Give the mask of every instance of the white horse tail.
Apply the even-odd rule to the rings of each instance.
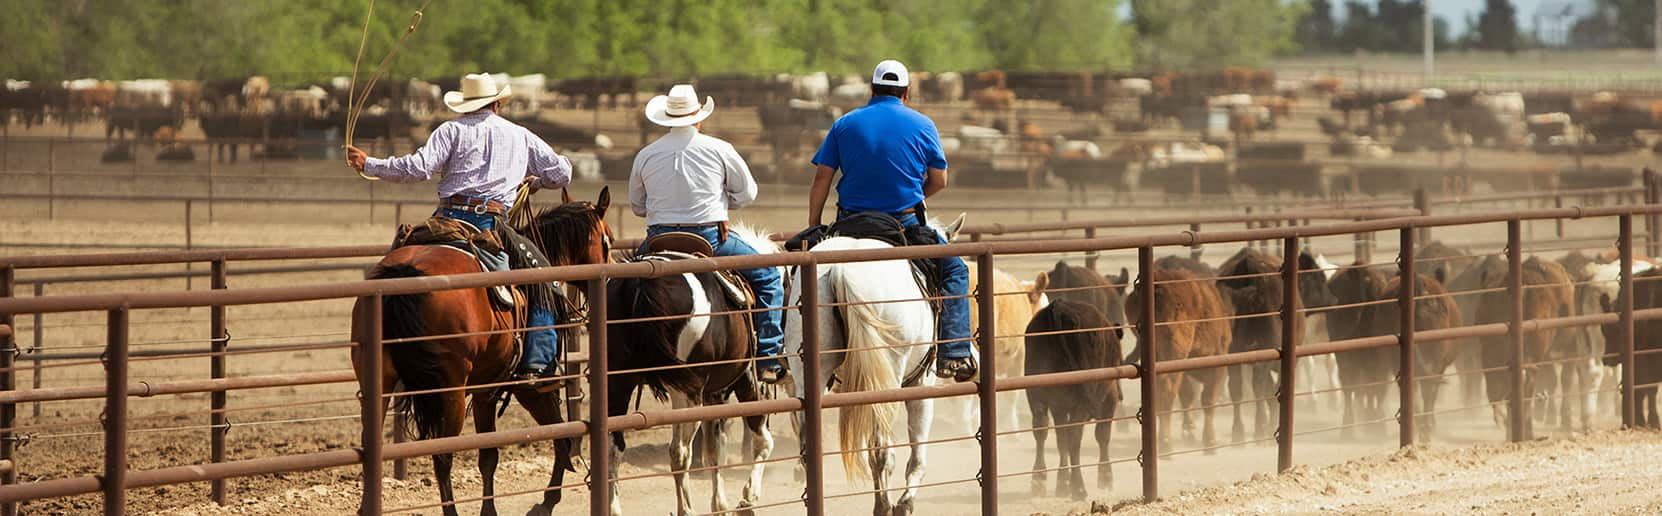
[[[893,346],[902,344],[901,326],[896,323],[884,320],[875,305],[867,304],[870,300],[860,298],[857,289],[851,287],[852,278],[839,269],[832,272],[834,288],[844,304],[843,309],[847,347],[836,390],[840,392],[874,391],[900,388],[900,380],[891,356]],[[893,421],[899,414],[900,406],[894,402],[884,404],[847,406],[840,409],[839,442],[844,452],[842,457],[845,473],[851,482],[870,479],[871,475],[870,451],[859,451],[873,446],[878,442],[890,442],[894,434]]]

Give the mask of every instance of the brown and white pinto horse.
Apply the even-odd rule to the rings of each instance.
[[[439,391],[397,397],[396,409],[409,415],[421,439],[460,435],[466,415],[469,392],[458,388],[500,382],[510,374],[517,354],[515,334],[520,327],[513,310],[494,304],[485,288],[436,291],[423,294],[387,296],[383,301],[382,334],[386,340],[437,336],[441,337],[385,345],[381,358],[389,367],[383,368],[383,392],[391,392],[400,381],[404,391]],[[610,250],[611,232],[605,221],[610,191],[602,189],[597,202],[573,202],[567,194],[562,205],[536,214],[530,227],[515,228],[534,239],[553,266],[605,263]],[[475,257],[448,247],[416,245],[393,249],[366,276],[371,279],[432,276],[483,272]],[[506,387],[541,426],[561,422],[563,416],[559,392],[541,392],[525,385]],[[494,432],[497,412],[490,407],[498,389],[486,388],[471,392],[476,432]],[[482,514],[494,514],[494,475],[498,452],[495,448],[480,449],[479,467],[483,486]],[[453,502],[451,479],[452,454],[433,455],[434,470],[442,502]],[[570,441],[555,441],[555,462],[548,487],[561,485],[565,471],[573,470]],[[561,497],[559,489],[545,491],[543,502],[532,509],[532,513],[548,514]],[[361,298],[353,311],[355,321],[366,316]],[[567,346],[575,337],[575,332],[561,331],[560,338]],[[354,370],[362,370],[361,356],[353,354]],[[443,507],[445,515],[457,515],[454,505]]]

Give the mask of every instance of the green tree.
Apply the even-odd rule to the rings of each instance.
[[[1312,0],[1309,5],[1309,10],[1300,20],[1295,30],[1295,40],[1304,52],[1330,52],[1336,50],[1336,39],[1338,32],[1337,22],[1333,18],[1333,6],[1331,0]]]
[[[1509,53],[1517,49],[1519,42],[1519,32],[1516,20],[1516,9],[1509,0],[1487,0],[1483,11],[1479,14],[1475,28],[1477,33],[1475,44],[1477,48],[1492,50],[1503,50]]]
[[[1140,56],[1145,67],[1172,69],[1213,69],[1232,65],[1263,66],[1271,56],[1294,51],[1299,47],[1294,40],[1295,27],[1309,6],[1301,3],[1289,4],[1280,0],[1235,0],[1227,2],[1214,2],[1207,0],[1131,0],[1137,37],[1141,45]]]

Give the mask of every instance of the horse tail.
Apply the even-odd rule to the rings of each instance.
[[[442,387],[442,375],[434,341],[415,341],[396,345],[389,354],[390,364],[399,378],[404,390],[411,391],[432,389]],[[386,296],[382,299],[382,339],[400,339],[424,336],[427,331],[421,317],[429,296],[425,293]],[[396,397],[392,405],[393,411],[404,415],[420,440],[440,435],[443,402],[437,393]],[[378,267],[370,274],[370,279],[406,278],[424,276],[423,272],[412,264],[397,264]],[[411,428],[400,428],[396,430],[408,434]]]
[[[850,392],[898,389],[901,381],[891,358],[889,346],[903,344],[900,325],[884,319],[869,299],[862,299],[855,288],[851,288],[853,279],[839,270],[834,275],[833,284],[843,303],[847,347],[840,373],[839,391]],[[874,445],[876,441],[889,442],[894,434],[893,421],[899,415],[900,407],[894,403],[846,406],[840,409],[839,442],[843,450],[862,450]],[[867,451],[845,451],[842,455],[845,473],[851,482],[870,479],[872,466]]]

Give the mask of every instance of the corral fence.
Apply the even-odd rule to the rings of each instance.
[[[1506,336],[1509,360],[1503,372],[1510,379],[1508,440],[1517,441],[1531,437],[1524,382],[1523,336],[1534,331],[1586,325],[1619,325],[1619,352],[1613,357],[1622,364],[1621,410],[1623,425],[1632,425],[1635,406],[1633,321],[1662,318],[1662,309],[1635,310],[1633,302],[1634,218],[1662,215],[1662,205],[1536,209],[1505,212],[1401,217],[1305,226],[1083,239],[990,241],[894,249],[839,251],[601,265],[238,290],[222,289],[227,260],[323,258],[351,251],[341,249],[202,251],[184,253],[11,258],[0,269],[0,338],[7,352],[0,354],[3,427],[13,429],[17,404],[42,397],[15,387],[14,316],[41,313],[101,311],[106,313],[105,386],[78,395],[105,399],[103,474],[16,484],[15,434],[0,435],[5,485],[0,485],[0,496],[10,513],[16,502],[103,492],[106,513],[121,514],[127,489],[355,465],[363,468],[363,512],[380,514],[383,466],[385,460],[586,436],[590,471],[607,471],[610,432],[750,415],[801,412],[806,491],[802,498],[772,505],[800,505],[809,515],[825,513],[823,411],[834,407],[975,395],[981,416],[976,442],[981,452],[981,469],[971,478],[930,484],[978,483],[983,514],[999,513],[999,480],[1032,472],[1000,472],[997,463],[997,392],[1135,378],[1141,386],[1140,464],[1144,499],[1159,497],[1159,458],[1176,453],[1161,449],[1156,403],[1159,376],[1217,367],[1261,363],[1279,364],[1277,471],[1292,467],[1295,439],[1296,358],[1354,350],[1395,347],[1402,370],[1395,381],[1404,407],[1397,419],[1401,444],[1414,443],[1416,425],[1414,355],[1417,345],[1467,338]],[[1156,321],[1152,294],[1138,306],[1139,364],[1002,379],[987,373],[976,382],[871,392],[827,393],[808,388],[804,397],[607,416],[609,393],[607,389],[608,368],[606,328],[621,322],[607,317],[604,282],[612,278],[651,277],[731,269],[792,266],[811,279],[820,265],[966,255],[980,265],[981,285],[992,285],[990,273],[1002,259],[1031,254],[1136,250],[1138,290],[1152,292],[1155,250],[1237,242],[1279,241],[1285,265],[1278,274],[1288,287],[1278,315],[1286,326],[1302,314],[1295,299],[1302,239],[1394,230],[1401,240],[1396,265],[1405,277],[1415,277],[1420,232],[1433,227],[1506,223],[1508,319],[1503,322],[1416,332],[1414,302],[1425,299],[1408,281],[1395,301],[1401,313],[1396,334],[1307,344],[1297,331],[1283,331],[1278,348],[1176,360],[1157,361],[1155,327],[1180,321]],[[127,363],[133,353],[127,335],[133,310],[206,306],[217,313],[210,337],[216,349],[224,350],[223,308],[227,306],[359,298],[376,307],[387,296],[548,281],[583,282],[588,285],[588,418],[554,425],[402,443],[383,444],[382,400],[397,393],[381,393],[379,360],[370,360],[359,377],[362,441],[357,448],[265,458],[140,470],[127,469],[128,400],[135,395],[207,391],[219,396],[235,386],[297,384],[298,380],[225,378],[163,386],[131,383]],[[1622,293],[1613,312],[1538,319],[1524,319],[1523,248],[1523,223],[1533,220],[1583,219],[1615,217]],[[217,288],[209,291],[130,293],[22,298],[12,297],[16,270],[52,266],[178,263],[182,261],[213,261]],[[995,291],[984,287],[973,293],[982,313],[976,338],[982,349],[991,349],[1001,332],[992,313]],[[800,351],[807,385],[823,385],[818,332],[806,331]],[[359,321],[362,339],[352,345],[360,356],[380,357],[384,347],[378,316]],[[550,489],[588,486],[592,514],[607,514],[611,485],[603,475],[592,475],[585,482]],[[800,307],[806,328],[817,328],[817,282],[806,281]],[[998,371],[997,353],[983,353],[983,371]],[[69,396],[60,390],[43,397]]]

